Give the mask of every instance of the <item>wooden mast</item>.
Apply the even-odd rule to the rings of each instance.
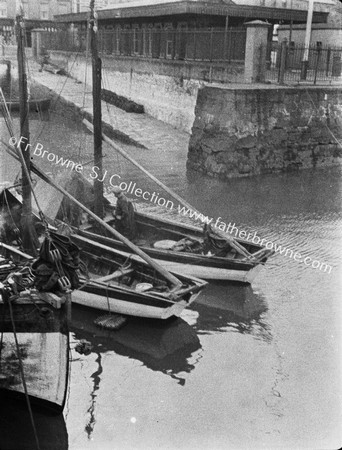
[[[36,256],[37,252],[38,242],[36,233],[33,224],[32,215],[31,187],[29,178],[30,170],[30,163],[29,136],[29,116],[27,86],[27,77],[25,67],[25,59],[24,54],[25,50],[24,29],[22,10],[17,11],[16,20],[17,50],[19,85],[20,119],[20,137],[19,144],[22,155],[22,192],[23,202],[21,218],[21,227],[22,243],[24,251]]]
[[[138,247],[121,234],[114,228],[107,224],[104,220],[100,218],[92,211],[86,207],[63,188],[56,183],[41,170],[32,163],[31,168],[33,173],[39,176],[44,181],[53,186],[56,190],[60,192],[91,217],[98,223],[108,230],[109,232],[144,260],[159,273],[167,279],[169,280],[176,290],[180,288],[183,283],[171,273],[167,271],[164,267],[160,265]],[[0,142],[4,145],[5,151],[15,159],[20,160],[19,156],[14,152],[12,147],[2,139],[0,137]]]
[[[95,0],[90,0],[90,18],[89,22],[92,58],[92,86],[93,108],[94,143],[94,166],[97,166],[99,175],[94,181],[94,212],[98,217],[103,218],[104,214],[103,189],[102,166],[102,124],[101,101],[101,68],[102,62],[98,55],[97,40],[97,34],[98,30],[96,16],[94,9],[95,5]]]

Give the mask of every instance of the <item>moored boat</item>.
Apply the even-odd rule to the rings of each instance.
[[[175,274],[181,285],[174,287],[168,280],[136,255],[114,249],[78,235],[72,235],[71,238],[74,243],[81,248],[80,258],[86,265],[89,272],[89,277],[81,277],[81,288],[72,292],[72,299],[74,303],[112,313],[141,317],[159,319],[166,319],[172,316],[179,316],[183,310],[193,302],[207,283],[199,279],[179,274]]]
[[[44,407],[56,413],[61,413],[65,403],[67,392],[69,368],[69,343],[68,324],[70,309],[70,294],[63,292],[39,292],[34,286],[34,279],[30,270],[31,257],[11,246],[0,242],[0,330],[1,340],[0,363],[1,367],[0,384],[0,395],[2,400],[7,397],[16,398]]]
[[[88,272],[88,276],[80,274],[80,284],[79,289],[74,289],[71,296],[73,303],[108,312],[140,317],[165,319],[171,316],[179,316],[184,308],[188,307],[196,298],[207,283],[200,279],[184,274],[174,273],[170,274],[166,271],[161,273],[137,255],[130,253],[127,247],[122,251],[101,244],[95,235],[96,240],[77,235],[70,235],[71,239],[81,251],[80,259]],[[2,193],[2,200],[0,204],[6,209],[10,206],[20,206],[19,197],[12,195],[5,189]],[[38,223],[40,219],[35,215],[33,223]],[[63,241],[68,241],[67,237],[62,237]],[[176,287],[174,281],[178,284]]]
[[[229,239],[225,240],[213,230],[205,232],[200,228],[187,224],[174,221],[164,217],[148,214],[139,211],[135,213],[136,221],[137,235],[134,242],[147,254],[168,270],[173,271],[180,271],[184,274],[208,280],[224,280],[245,283],[251,283],[269,258],[274,252],[263,247],[244,240],[235,240],[246,251],[246,255],[239,253],[231,244]],[[81,236],[87,237],[112,248],[125,251],[125,247],[119,240],[115,239],[107,233],[101,232],[95,223],[75,229]],[[109,220],[108,224],[115,227],[114,220]]]

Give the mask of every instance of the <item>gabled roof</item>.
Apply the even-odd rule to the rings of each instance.
[[[307,11],[282,8],[275,8],[256,6],[251,6],[237,5],[231,2],[229,4],[223,3],[210,3],[199,1],[193,1],[185,0],[185,1],[129,7],[130,6],[122,7],[118,6],[114,8],[97,11],[98,16],[98,20],[159,17],[174,15],[183,15],[187,14],[196,15],[225,16],[240,17],[248,19],[261,19],[275,21],[283,21],[306,22]],[[58,15],[55,16],[55,20],[59,22],[69,23],[84,22],[88,19],[88,12],[77,13]],[[320,22],[325,23],[327,20],[328,13],[322,12],[313,12],[313,22]]]

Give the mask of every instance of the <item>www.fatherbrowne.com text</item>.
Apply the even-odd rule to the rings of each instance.
[[[255,244],[263,245],[268,249],[272,249],[277,253],[284,255],[306,265],[324,272],[331,273],[333,267],[327,263],[314,260],[308,256],[304,257],[301,253],[281,245],[272,242],[265,238],[261,239],[256,232],[248,232],[244,230],[239,230],[236,224],[227,224],[221,220],[221,216],[216,220],[184,206],[178,205],[177,210],[179,214],[212,226],[220,231],[237,238],[244,239]],[[175,210],[174,202],[161,197],[158,192],[143,191],[141,188],[137,188],[135,182],[130,181],[129,183],[122,181],[120,174],[109,174],[107,169],[102,174],[101,180],[99,179],[100,171],[99,167],[93,166],[89,177],[93,180],[97,179],[101,182],[107,181],[111,187],[119,187],[122,191],[170,210]],[[59,156],[54,153],[43,149],[43,144],[37,143],[34,147],[27,143],[24,149],[26,152],[29,148],[33,156],[45,158],[50,162],[75,171],[79,173],[83,172],[83,165]],[[17,140],[14,136],[9,141],[9,145],[18,147],[24,146],[27,140],[25,137],[21,137]]]

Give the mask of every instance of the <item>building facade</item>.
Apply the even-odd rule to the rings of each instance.
[[[308,0],[224,0],[220,1],[216,0],[210,0],[205,3],[210,4],[220,3],[223,4],[234,4],[242,6],[273,8],[287,9],[304,10],[308,10]],[[176,3],[181,0],[95,0],[95,6],[98,10],[115,8],[116,7],[124,7],[143,6],[170,3]],[[335,4],[337,0],[315,0],[314,5],[314,10],[317,11],[328,12],[331,6]],[[89,10],[89,0],[73,0],[73,12],[81,12]],[[194,2],[202,0],[191,0]]]
[[[143,0],[133,2],[117,3],[115,7],[98,10],[98,25],[100,32],[101,48],[102,54],[113,55],[184,60],[229,61],[244,61],[246,28],[243,24],[255,20],[259,20],[269,22],[269,42],[272,42],[273,28],[276,24],[285,23],[305,24],[307,15],[307,9],[290,9],[275,7],[252,5],[238,5],[231,0],[206,2],[202,1],[184,1],[157,3],[152,0]],[[63,50],[76,51],[85,51],[86,41],[88,12],[75,13],[57,16],[56,21],[60,24],[68,27],[74,31],[75,41],[71,43],[71,47]],[[327,22],[328,12],[321,11],[314,11],[313,22]]]
[[[67,14],[72,12],[72,0],[22,0],[24,15],[26,22],[27,38],[27,42],[30,47],[31,35],[30,31],[35,28],[41,28],[50,29],[54,27],[54,15]],[[4,37],[6,42],[13,42],[14,38],[14,21],[16,13],[16,1],[10,0],[0,0],[0,34]]]

